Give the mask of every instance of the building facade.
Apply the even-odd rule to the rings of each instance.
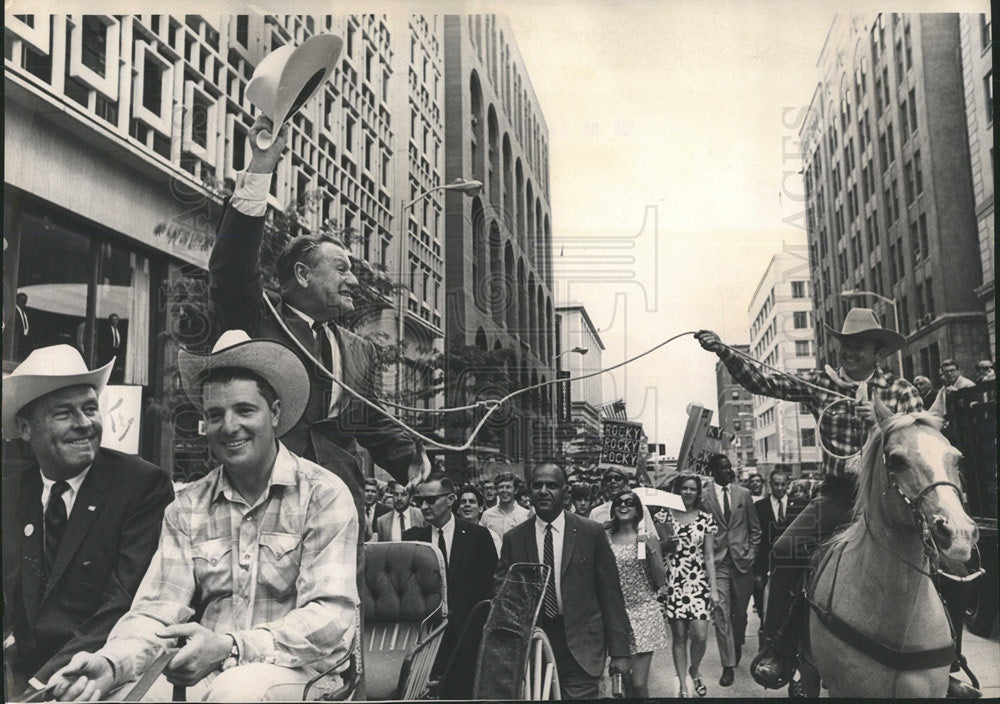
[[[960,19],[961,49],[967,130],[971,171],[983,282],[976,290],[986,313],[989,345],[993,359],[996,355],[995,300],[995,257],[994,184],[995,166],[993,128],[994,109],[991,16],[984,14],[961,14]]]
[[[446,198],[446,275],[447,303],[446,347],[451,350],[472,349],[504,355],[506,376],[501,387],[510,391],[555,379],[555,313],[553,305],[547,127],[508,22],[503,17],[491,15],[445,16],[445,76],[446,180],[473,179],[484,183],[483,194],[469,199],[453,193]],[[502,431],[494,433],[494,445],[479,444],[478,454],[499,453],[517,468],[526,468],[529,461],[552,454],[553,384],[514,400]],[[448,405],[458,405],[480,393],[498,394],[501,389],[457,388]],[[465,439],[469,424],[449,429],[455,439]]]
[[[750,356],[791,374],[816,368],[813,311],[808,261],[806,257],[789,251],[773,256],[755,291],[749,309],[750,341]],[[753,437],[758,470],[766,474],[781,464],[796,477],[817,469],[820,459],[815,420],[802,404],[754,395],[753,400]]]
[[[322,90],[289,121],[289,147],[272,181],[268,216],[277,225],[294,210],[297,218],[282,225],[296,233],[325,227],[349,235],[357,274],[372,294],[364,299],[356,327],[395,336],[396,282],[406,285],[408,348],[442,346],[444,317],[444,226],[442,193],[425,199],[421,210],[406,213],[410,244],[399,261],[402,206],[418,192],[443,184],[443,20],[404,16],[393,28],[381,15],[141,15],[17,15],[5,23],[4,320],[3,360],[7,372],[34,347],[59,343],[77,346],[92,366],[117,358],[112,383],[123,400],[118,419],[105,419],[105,435],[187,480],[207,471],[207,455],[195,410],[186,403],[175,368],[179,345],[202,350],[209,342],[206,264],[222,203],[251,154],[247,137],[255,112],[244,92],[256,65],[269,51],[318,33],[334,33],[346,41],[338,66]],[[119,346],[108,342],[111,315],[118,316]],[[414,385],[428,376],[423,368],[408,363]],[[14,320],[26,318],[31,332],[23,335]]]
[[[558,371],[566,373],[572,381],[568,383],[572,423],[575,427],[597,434],[601,433],[601,409],[604,405],[602,377],[598,375],[583,379],[578,377],[599,372],[602,368],[602,352],[605,348],[596,328],[583,305],[568,305],[555,307],[559,342],[556,363]]]
[[[896,302],[899,312],[898,329],[908,340],[902,355],[903,376],[910,379],[917,373],[937,380],[940,359],[953,357],[964,370],[989,353],[986,317],[978,292],[984,280],[969,159],[958,14],[885,14],[835,17],[818,60],[820,78],[801,132],[813,294],[822,321],[838,330],[851,305],[876,307],[886,324],[893,318],[892,306],[873,297],[848,299],[840,294],[847,289],[871,292]],[[831,337],[816,329],[818,362],[837,366],[836,348]],[[896,360],[888,357],[883,363],[898,372]]]
[[[717,361],[715,366],[717,389],[718,421],[724,448],[737,471],[757,466],[757,459],[755,455],[753,413],[754,396],[733,379],[729,371],[721,361]],[[734,349],[749,354],[749,345],[733,345]]]

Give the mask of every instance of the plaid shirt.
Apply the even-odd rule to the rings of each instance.
[[[116,684],[136,679],[169,644],[154,634],[164,626],[186,622],[198,611],[200,624],[215,632],[232,634],[239,648],[239,665],[258,662],[324,671],[345,653],[354,635],[358,598],[355,574],[358,523],[356,509],[348,488],[339,478],[317,465],[293,454],[280,443],[268,488],[254,506],[248,506],[227,480],[221,467],[178,491],[174,502],[166,508],[159,546],[128,613],[117,622],[100,654],[113,662]]]
[[[843,475],[847,461],[830,456],[829,451],[839,455],[848,455],[861,451],[873,424],[864,422],[855,415],[853,401],[845,400],[830,406],[844,395],[853,396],[859,382],[847,382],[831,378],[825,371],[804,370],[793,376],[765,372],[728,348],[724,348],[719,356],[736,381],[745,388],[755,394],[804,404],[818,421],[822,452],[822,470],[825,475]],[[911,384],[877,368],[868,380],[869,386],[875,388],[882,402],[894,413],[910,413],[923,410],[922,402],[918,392]],[[799,379],[830,390],[826,392],[801,383]]]

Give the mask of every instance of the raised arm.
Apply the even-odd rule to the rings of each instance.
[[[742,357],[723,344],[717,334],[708,330],[700,330],[695,335],[703,349],[715,353],[723,362],[735,380],[746,389],[755,394],[791,401],[809,403],[813,398],[813,390],[794,376],[760,371],[758,367],[749,363]],[[815,382],[815,375],[810,372],[805,372],[800,375],[810,382]]]

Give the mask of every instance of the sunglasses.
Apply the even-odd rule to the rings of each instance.
[[[638,500],[634,497],[627,497],[620,499],[617,503],[618,506],[623,506],[629,508],[635,508],[638,504]]]
[[[411,503],[416,507],[421,507],[425,503],[432,504],[441,498],[449,494],[438,494],[436,495],[425,496],[417,495],[411,499]]]

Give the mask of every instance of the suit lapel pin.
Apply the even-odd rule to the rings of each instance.
[[[87,509],[92,512],[96,510],[96,506],[94,505],[88,505]]]
[[[29,523],[30,524],[25,525],[24,529],[24,533],[25,537],[30,537],[34,532],[34,525]]]

